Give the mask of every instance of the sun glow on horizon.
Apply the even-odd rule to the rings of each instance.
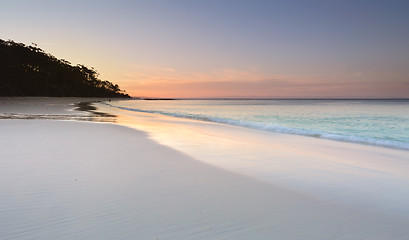
[[[409,98],[409,13],[409,2],[381,1],[373,2],[345,2],[299,1],[295,4],[287,1],[171,1],[125,1],[120,4],[116,2],[86,1],[22,1],[6,1],[0,11],[0,29],[3,38],[29,44],[33,42],[56,57],[65,59],[72,63],[93,67],[100,73],[100,79],[116,83],[131,95],[137,97],[188,98],[235,97],[300,97]]]
[[[358,98],[362,97],[367,98],[394,98],[398,96],[405,97],[409,91],[409,85],[403,81],[393,84],[388,80],[379,81],[372,85],[367,83],[372,78],[371,74],[359,72],[352,73],[340,71],[334,71],[332,77],[320,76],[295,76],[280,74],[263,74],[257,67],[248,67],[247,71],[232,69],[223,69],[211,71],[210,73],[196,72],[181,72],[174,68],[170,67],[162,67],[134,65],[134,74],[128,74],[121,82],[130,95],[135,97],[168,98],[289,98]],[[372,74],[376,74],[375,70]]]

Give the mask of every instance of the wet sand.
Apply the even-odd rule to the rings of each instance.
[[[408,216],[396,214],[386,211],[373,211],[356,204],[341,204],[286,186],[279,182],[264,181],[195,157],[191,154],[165,145],[167,137],[156,135],[152,129],[161,130],[167,126],[164,122],[169,120],[144,115],[134,127],[142,130],[137,130],[115,124],[77,121],[4,119],[0,121],[0,235],[7,239],[406,239],[409,233],[407,226]],[[76,115],[90,114],[76,111],[70,100],[63,104],[60,99],[42,99],[41,107],[36,107],[35,99],[29,101],[30,106],[27,111],[0,107],[1,113]],[[199,128],[210,136],[216,132],[242,135],[239,129],[219,125],[213,125]],[[173,119],[169,122],[197,132],[197,122],[183,123]],[[290,151],[277,148],[277,160],[292,156]],[[318,154],[323,158],[338,149],[328,149]],[[51,107],[44,113],[44,101]],[[144,121],[151,122],[152,126],[143,125]],[[303,146],[296,154],[304,154]],[[404,174],[397,176],[401,179],[408,179]],[[181,147],[184,142],[175,136]],[[285,144],[285,139],[280,139],[281,144]],[[217,139],[224,139],[217,135],[213,135]],[[57,100],[62,104],[54,105]],[[402,163],[401,168],[407,167]]]

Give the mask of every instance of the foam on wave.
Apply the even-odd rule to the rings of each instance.
[[[355,136],[338,134],[334,133],[318,131],[309,130],[305,129],[293,128],[283,126],[275,124],[268,124],[257,122],[238,120],[217,117],[207,116],[199,114],[184,114],[172,113],[164,111],[146,110],[125,107],[115,106],[107,103],[109,106],[129,111],[149,113],[158,114],[175,117],[189,119],[211,122],[243,127],[260,130],[279,133],[299,135],[332,140],[355,143],[385,147],[404,150],[409,150],[409,145],[407,144],[393,141]]]

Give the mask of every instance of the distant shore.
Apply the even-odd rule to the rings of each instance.
[[[406,156],[404,152],[361,146],[351,148],[349,144],[296,136],[268,135],[256,131],[210,123],[204,123],[154,115],[145,113],[131,114],[125,111],[111,108],[101,102],[92,105],[83,102],[100,101],[105,99],[53,98],[0,98],[0,116],[65,116],[64,118],[0,119],[0,201],[0,235],[7,239],[315,239],[406,239],[409,234],[407,226],[409,216],[401,212],[396,214],[386,208],[375,211],[358,201],[343,203],[322,198],[306,189],[302,190],[286,186],[279,178],[271,181],[263,181],[229,168],[234,159],[221,166],[209,159],[213,150],[219,147],[222,154],[227,143],[233,149],[252,144],[269,148],[274,152],[275,167],[284,169],[294,164],[298,166],[297,178],[310,178],[315,174],[338,169],[345,172],[332,177],[354,178],[365,173],[369,176],[383,176],[396,186],[408,184]],[[383,192],[377,193],[384,198],[406,198],[409,192],[399,192],[380,188]],[[94,119],[111,119],[108,124],[80,121],[90,117],[89,121],[102,122]],[[358,190],[363,193],[380,186],[370,185]],[[211,145],[205,146],[200,141],[211,141]],[[195,155],[199,149],[203,150],[203,155]],[[371,163],[362,161],[372,156]],[[190,141],[193,145],[185,146],[185,141]],[[283,177],[291,172],[283,171]],[[316,179],[320,181],[328,181],[332,179]],[[394,160],[385,165],[385,160]]]

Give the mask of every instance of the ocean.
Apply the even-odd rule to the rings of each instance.
[[[208,100],[134,100],[114,101],[109,103],[110,106],[131,111],[152,113],[183,118],[233,125],[265,131],[308,136],[310,137],[319,138],[405,150],[409,150],[409,100],[342,100],[290,99],[284,100],[260,99]]]
[[[388,110],[390,116],[404,113],[405,104],[388,103],[331,101],[211,100],[144,101],[131,100],[118,102],[112,101],[107,103],[130,111],[107,106],[106,102],[94,103],[98,111],[115,115],[115,123],[119,125],[46,119],[9,119],[0,121],[0,228],[1,239],[249,239],[270,239],[284,230],[290,233],[281,239],[304,239],[307,231],[311,232],[309,239],[353,238],[358,239],[407,239],[409,217],[409,151],[322,139],[317,136],[298,136],[304,132],[275,133],[276,129],[313,131],[314,121],[322,121],[324,117],[336,119],[336,113],[356,115],[365,109],[367,115]],[[58,104],[59,98],[25,101],[26,110],[39,112],[49,106],[69,114],[78,114],[71,105]],[[20,112],[22,108],[18,99],[9,109]],[[180,114],[179,118],[147,113],[153,111],[168,115]],[[262,129],[273,122],[278,128]],[[225,124],[212,123],[224,118]],[[244,127],[227,125],[245,123]],[[318,132],[330,132],[324,128]],[[184,118],[200,118],[194,120]]]

